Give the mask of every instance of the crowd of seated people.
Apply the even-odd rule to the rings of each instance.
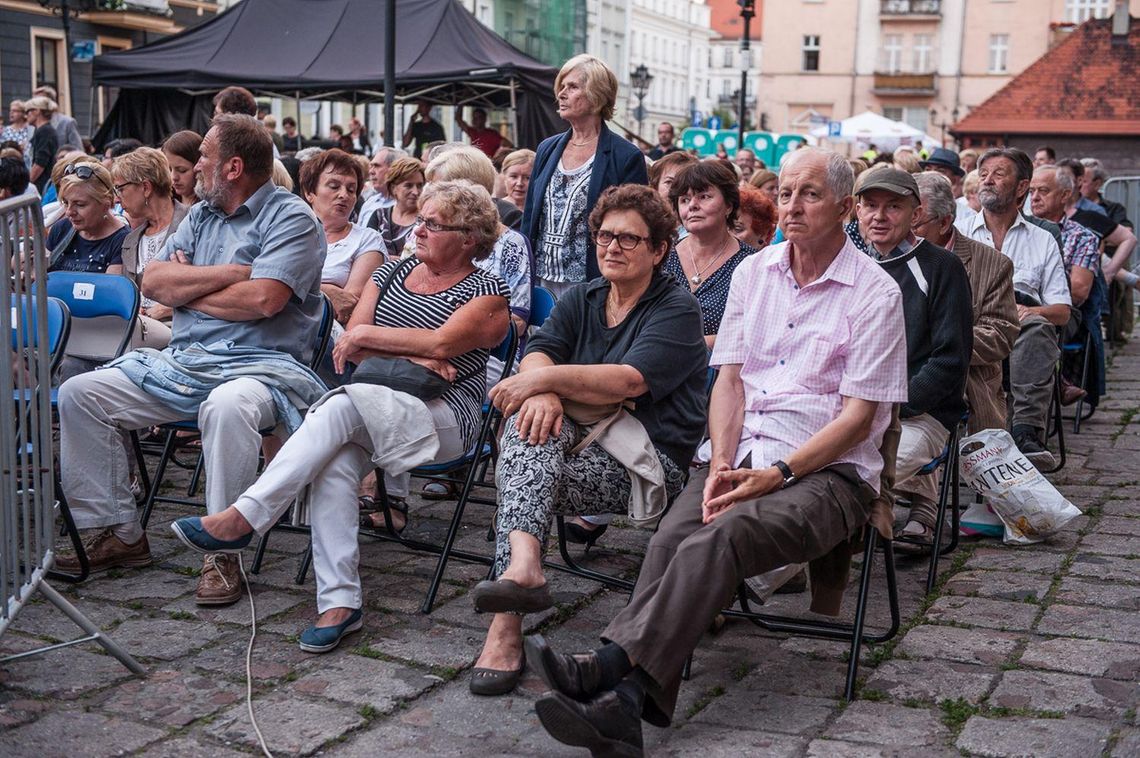
[[[553,738],[597,751],[641,751],[641,722],[670,723],[685,660],[745,579],[811,563],[861,530],[876,498],[903,499],[894,539],[923,555],[937,532],[936,477],[919,475],[956,430],[1009,429],[1019,450],[1042,470],[1055,464],[1046,433],[1061,343],[1089,335],[1094,352],[1094,380],[1066,376],[1065,402],[1104,392],[1102,325],[1112,304],[1110,289],[1140,286],[1127,264],[1137,241],[1121,209],[1099,195],[1107,174],[1095,159],[1063,160],[1039,150],[1037,165],[1020,149],[896,151],[852,159],[813,146],[791,152],[770,170],[752,151],[702,159],[674,146],[671,125],[649,155],[605,126],[616,106],[618,79],[600,59],[584,54],[567,61],[554,82],[558,111],[570,126],[529,151],[494,138],[481,109],[462,127],[471,144],[445,142],[428,102],[418,105],[402,149],[377,144],[355,118],[336,147],[303,147],[294,119],[259,120],[256,99],[241,87],[219,92],[208,132],[178,131],[152,148],[124,138],[94,157],[75,144],[50,92],[11,104],[0,157],[0,197],[37,196],[45,202],[47,270],[121,274],[140,286],[142,327],[129,352],[98,371],[75,366],[59,376],[61,479],[93,571],[147,566],[153,559],[139,516],[123,433],[179,420],[196,421],[206,473],[205,516],[178,518],[173,531],[204,558],[194,597],[202,605],[233,604],[244,593],[236,556],[307,491],[317,591],[317,617],[299,636],[303,651],[328,653],[365,624],[358,541],[359,527],[402,530],[409,519],[409,470],[464,455],[475,442],[485,404],[500,416],[493,572],[470,593],[475,611],[490,615],[486,639],[470,674],[470,692],[488,697],[512,692],[528,665],[550,686],[535,708]],[[566,539],[593,547],[616,515],[655,526],[631,601],[599,632],[604,644],[577,656],[557,652],[541,637],[523,638],[524,616],[554,605],[542,561],[555,516],[566,517]],[[401,359],[446,385],[431,398],[349,379],[355,366],[372,359]],[[336,320],[325,365],[309,368],[326,298]],[[490,354],[510,329],[524,339],[507,378]],[[549,289],[557,303],[541,328],[530,327],[534,287]],[[383,473],[392,513],[369,513],[375,472]],[[429,482],[423,497],[455,498],[452,486]],[[897,447],[881,444],[895,419],[902,428]],[[56,567],[77,574],[78,557],[64,553]]]

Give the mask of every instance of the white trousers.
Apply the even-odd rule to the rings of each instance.
[[[306,487],[310,487],[308,496],[319,614],[336,607],[361,608],[363,601],[358,566],[358,484],[371,465],[373,442],[363,419],[348,396],[341,394],[328,399],[309,413],[301,427],[288,440],[258,480],[236,499],[235,507],[257,532],[265,535]],[[457,458],[464,453],[460,430],[453,411],[441,399],[427,403],[439,438],[438,461]]]
[[[917,472],[941,454],[944,449],[949,436],[948,430],[938,421],[927,413],[901,420],[901,435],[896,456],[896,474],[895,491],[905,493],[924,499],[927,503],[936,501],[940,477],[938,473],[916,476]]]
[[[78,528],[84,529],[115,526],[139,518],[129,482],[130,464],[120,433],[188,418],[137,387],[120,369],[112,368],[86,372],[64,382],[59,391],[62,484]],[[262,438],[259,430],[275,425],[275,407],[268,389],[255,379],[245,377],[218,386],[200,406],[197,418],[202,437],[202,450],[207,474],[205,492],[208,513],[217,513],[229,506],[255,479]]]

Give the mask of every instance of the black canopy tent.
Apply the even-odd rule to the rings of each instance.
[[[383,101],[385,46],[384,3],[376,0],[245,0],[198,27],[141,47],[97,56],[94,62],[95,84],[120,89],[119,99],[95,137],[98,146],[116,137],[131,136],[154,144],[173,131],[189,127],[203,132],[209,123],[212,93],[231,85],[241,85],[261,95],[293,99],[336,100],[357,103]],[[566,128],[556,115],[552,90],[556,70],[522,53],[479,22],[455,0],[396,0],[395,102],[424,100],[443,105],[474,105],[511,109],[516,145],[534,147],[543,138]]]

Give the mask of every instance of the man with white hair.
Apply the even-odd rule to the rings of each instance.
[[[573,656],[555,653],[540,636],[526,638],[527,662],[553,690],[535,703],[540,722],[556,740],[601,754],[642,755],[641,719],[667,727],[674,711],[684,664],[707,628],[746,577],[821,557],[862,528],[878,491],[883,462],[879,448],[895,404],[907,398],[906,344],[901,293],[893,278],[848,239],[842,228],[852,208],[853,172],[843,157],[812,147],[795,152],[780,172],[779,218],[788,240],[744,261],[734,275],[711,364],[721,367],[709,406],[710,466],[696,470],[652,537],[632,599],[603,632],[604,645],[591,653]]]
[[[1002,385],[1002,363],[1009,355],[1020,330],[1013,286],[1013,262],[990,246],[968,238],[955,229],[956,206],[950,181],[942,174],[924,171],[915,177],[919,189],[923,211],[912,223],[913,232],[937,246],[954,252],[965,267],[970,285],[973,316],[973,341],[966,386],[967,404],[970,410],[968,430],[972,433],[989,428],[1005,428],[1007,415],[1005,392]]]

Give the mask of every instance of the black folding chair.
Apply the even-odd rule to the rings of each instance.
[[[146,528],[155,503],[160,502],[187,505],[202,505],[197,499],[191,499],[196,491],[202,465],[200,456],[186,498],[159,495],[159,490],[164,479],[166,469],[168,464],[174,461],[175,448],[179,443],[179,434],[184,435],[183,445],[187,437],[192,439],[201,433],[196,419],[173,422],[161,425],[160,430],[166,433],[155,473],[151,480],[144,505],[141,521],[142,528]],[[317,333],[309,368],[315,371],[320,364],[328,348],[333,324],[335,320],[335,313],[329,298],[321,293],[322,317]],[[271,433],[273,428],[261,430],[263,435]]]

